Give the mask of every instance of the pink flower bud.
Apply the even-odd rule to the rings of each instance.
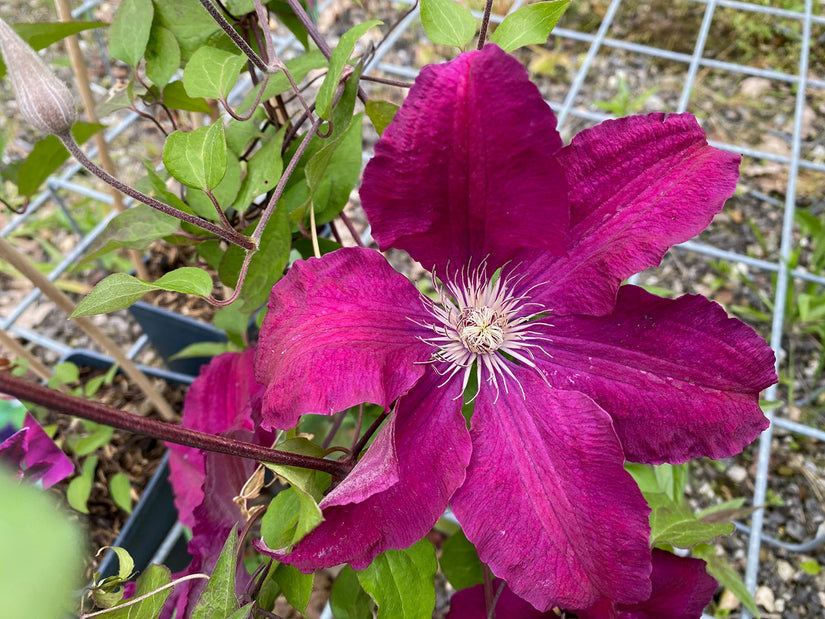
[[[20,113],[29,124],[42,132],[58,134],[68,131],[77,118],[74,98],[64,83],[55,76],[34,50],[17,35],[7,23],[0,19],[0,46],[12,83]]]

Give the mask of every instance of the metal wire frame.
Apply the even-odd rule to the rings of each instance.
[[[797,179],[800,168],[825,173],[825,164],[803,158],[801,154],[802,113],[807,91],[825,89],[825,80],[808,76],[812,24],[825,25],[825,17],[813,15],[812,0],[805,0],[805,9],[800,12],[731,0],[684,0],[705,5],[704,15],[692,52],[688,54],[609,37],[610,31],[622,0],[611,1],[596,33],[585,33],[563,27],[554,29],[554,37],[588,44],[588,50],[563,100],[548,102],[557,114],[561,131],[572,118],[598,122],[609,116],[576,106],[576,99],[591,73],[594,59],[601,50],[618,50],[641,56],[676,62],[686,66],[684,83],[675,113],[689,109],[691,93],[699,68],[709,68],[737,75],[762,77],[791,84],[796,88],[795,111],[790,156],[777,155],[739,144],[713,142],[716,147],[788,166],[789,175],[784,202],[752,191],[755,197],[784,210],[780,246],[774,260],[763,260],[691,240],[676,247],[676,251],[695,253],[748,266],[760,271],[776,274],[770,344],[779,357],[787,296],[792,282],[798,280],[825,286],[825,277],[799,269],[788,269],[792,247],[792,231],[797,198]],[[717,60],[705,56],[705,45],[718,6],[755,16],[797,20],[802,24],[801,49],[797,73],[790,73]],[[794,422],[768,411],[771,427],[760,437],[753,505],[764,505],[769,475],[768,467],[773,426],[825,441],[825,434],[822,430]],[[750,591],[756,590],[759,563],[759,550],[762,543],[774,543],[792,551],[808,551],[825,541],[823,536],[798,544],[787,544],[763,534],[764,510],[756,510],[749,528],[739,523],[738,528],[750,536],[745,581]],[[16,218],[0,232],[0,236],[7,236],[42,205],[53,199],[57,189],[109,203],[109,195],[91,190],[71,181],[80,166],[74,165],[48,181],[49,190],[39,195],[25,215]],[[406,16],[377,51],[366,69],[410,79],[418,73],[412,68],[384,60],[400,38],[419,23],[417,7]],[[68,347],[13,325],[15,321],[39,295],[35,290],[7,317],[0,320],[0,326],[36,343],[61,351]],[[108,218],[82,239],[77,247],[50,272],[49,277],[54,280],[76,261],[85,249],[102,231]],[[135,119],[133,114],[106,135],[108,141],[127,128]],[[288,37],[277,41],[280,54],[295,42]],[[99,0],[89,0],[73,13],[80,14],[95,6]],[[773,387],[764,394],[767,400],[777,400],[777,388]],[[396,4],[413,6],[414,0],[396,0]],[[510,11],[517,9],[525,0],[516,0]],[[750,619],[750,613],[744,609],[742,619]],[[493,16],[492,22],[500,22],[503,17]],[[139,341],[129,354],[136,354]],[[825,389],[823,385],[814,395]]]

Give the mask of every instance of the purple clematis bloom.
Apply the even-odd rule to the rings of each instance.
[[[697,456],[722,457],[737,453],[768,425],[758,405],[758,393],[776,380],[773,352],[751,328],[727,316],[721,307],[697,295],[665,300],[621,281],[632,274],[659,263],[666,249],[702,231],[735,190],[740,157],[710,147],[693,116],[656,114],[609,121],[580,133],[568,147],[561,143],[554,116],[520,64],[493,44],[441,65],[426,67],[381,139],[365,172],[360,195],[379,248],[402,248],[433,273],[438,302],[425,298],[376,251],[351,247],[297,264],[273,289],[258,348],[255,376],[264,387],[262,421],[272,428],[294,427],[302,413],[329,414],[367,401],[393,410],[388,421],[351,474],[321,501],[324,521],[293,547],[273,551],[274,556],[305,571],[346,562],[360,570],[386,549],[406,547],[423,537],[449,503],[481,559],[521,597],[538,609],[590,607],[605,599],[628,605],[651,597],[648,507],[623,462],[678,463]],[[462,414],[463,395],[474,377],[478,388],[469,430]]]
[[[73,463],[48,435],[30,413],[26,413],[22,428],[0,443],[0,463],[16,471],[17,477],[31,483],[41,482],[44,488],[48,488],[74,473],[75,468]]]
[[[170,481],[173,488],[180,521],[194,533],[187,549],[193,558],[188,568],[174,577],[200,572],[210,573],[214,567],[231,528],[246,524],[246,518],[234,500],[256,466],[253,461],[175,444],[168,444],[169,452]],[[260,406],[262,387],[255,382],[252,365],[255,353],[254,348],[241,353],[225,353],[215,357],[204,367],[187,392],[183,410],[182,425],[189,428],[259,444],[271,444],[275,436],[260,426]],[[165,604],[163,617],[170,617],[175,608],[179,616],[188,616],[205,585],[201,580],[180,583]],[[241,563],[236,576],[236,586],[241,591],[250,579]]]
[[[589,609],[574,611],[577,619],[698,619],[716,591],[717,583],[706,571],[704,561],[696,559],[679,557],[655,548],[652,553],[652,595],[647,600],[626,606],[606,599]],[[504,581],[496,579],[493,584],[493,589],[498,595],[495,607],[497,619],[559,619],[554,611],[546,612],[537,611],[511,591]],[[448,619],[487,619],[487,611],[483,585],[479,585],[456,592],[451,598]]]

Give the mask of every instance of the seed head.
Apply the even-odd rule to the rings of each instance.
[[[73,96],[64,83],[55,76],[32,48],[21,39],[7,23],[0,19],[0,48],[10,76],[20,112],[24,119],[36,129],[45,133],[59,134],[68,131],[76,119],[76,110]]]

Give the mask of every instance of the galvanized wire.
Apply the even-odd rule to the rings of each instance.
[[[789,269],[794,218],[797,201],[797,178],[801,169],[825,174],[825,163],[801,157],[802,121],[806,95],[811,91],[825,89],[825,78],[808,75],[812,25],[825,25],[825,17],[813,14],[812,0],[806,0],[803,12],[732,0],[684,0],[705,5],[703,18],[691,53],[678,52],[610,36],[622,0],[611,0],[596,32],[580,32],[565,26],[564,19],[554,33],[557,40],[585,43],[587,51],[563,99],[547,101],[557,115],[561,131],[573,118],[596,123],[610,116],[577,103],[585,84],[591,79],[595,60],[600,53],[616,50],[637,56],[679,63],[685,67],[684,82],[674,112],[689,110],[692,92],[701,68],[744,77],[759,77],[790,84],[796,91],[790,156],[766,152],[746,144],[710,142],[715,146],[759,160],[787,165],[789,173],[784,202],[752,190],[752,197],[783,210],[781,238],[778,254],[771,260],[757,258],[699,241],[690,241],[677,246],[674,250],[723,260],[775,276],[770,344],[780,360],[786,303],[795,280],[825,285],[825,276],[799,268]],[[796,20],[802,25],[801,50],[797,71],[792,73],[769,67],[757,67],[708,57],[705,50],[709,34],[720,7],[757,18]],[[752,593],[758,584],[759,550],[763,542],[775,544],[789,551],[808,551],[825,542],[825,535],[792,545],[763,533],[764,509],[754,511],[749,527],[738,523],[738,529],[749,537],[745,582]],[[764,506],[770,472],[768,467],[774,426],[825,441],[824,431],[783,417],[772,411],[766,412],[772,426],[760,437],[753,504]],[[81,167],[75,164],[48,180],[48,190],[35,197],[26,214],[15,218],[0,232],[0,236],[8,236],[44,205],[54,201],[54,192],[89,197],[109,204],[110,196],[72,181]],[[412,80],[417,74],[416,69],[393,62],[391,53],[407,34],[418,40],[421,36],[417,8],[404,18],[373,56],[366,69]],[[0,319],[0,327],[38,344],[65,352],[67,346],[14,324],[39,295],[36,291],[29,295],[6,317]],[[53,267],[49,276],[53,281],[73,265],[105,227],[108,218],[82,238],[73,251]],[[137,115],[130,115],[105,136],[109,141],[136,121]],[[297,46],[292,36],[277,40],[279,54]],[[84,13],[97,4],[97,0],[83,3],[74,13]],[[778,392],[775,385],[764,394],[767,400],[777,400]],[[412,5],[414,0],[398,0],[398,8]],[[494,15],[491,22],[499,24],[503,17]],[[823,386],[813,392],[810,399],[825,390]],[[743,611],[742,619],[750,619],[750,613]],[[139,347],[133,347],[129,356],[136,354]]]

